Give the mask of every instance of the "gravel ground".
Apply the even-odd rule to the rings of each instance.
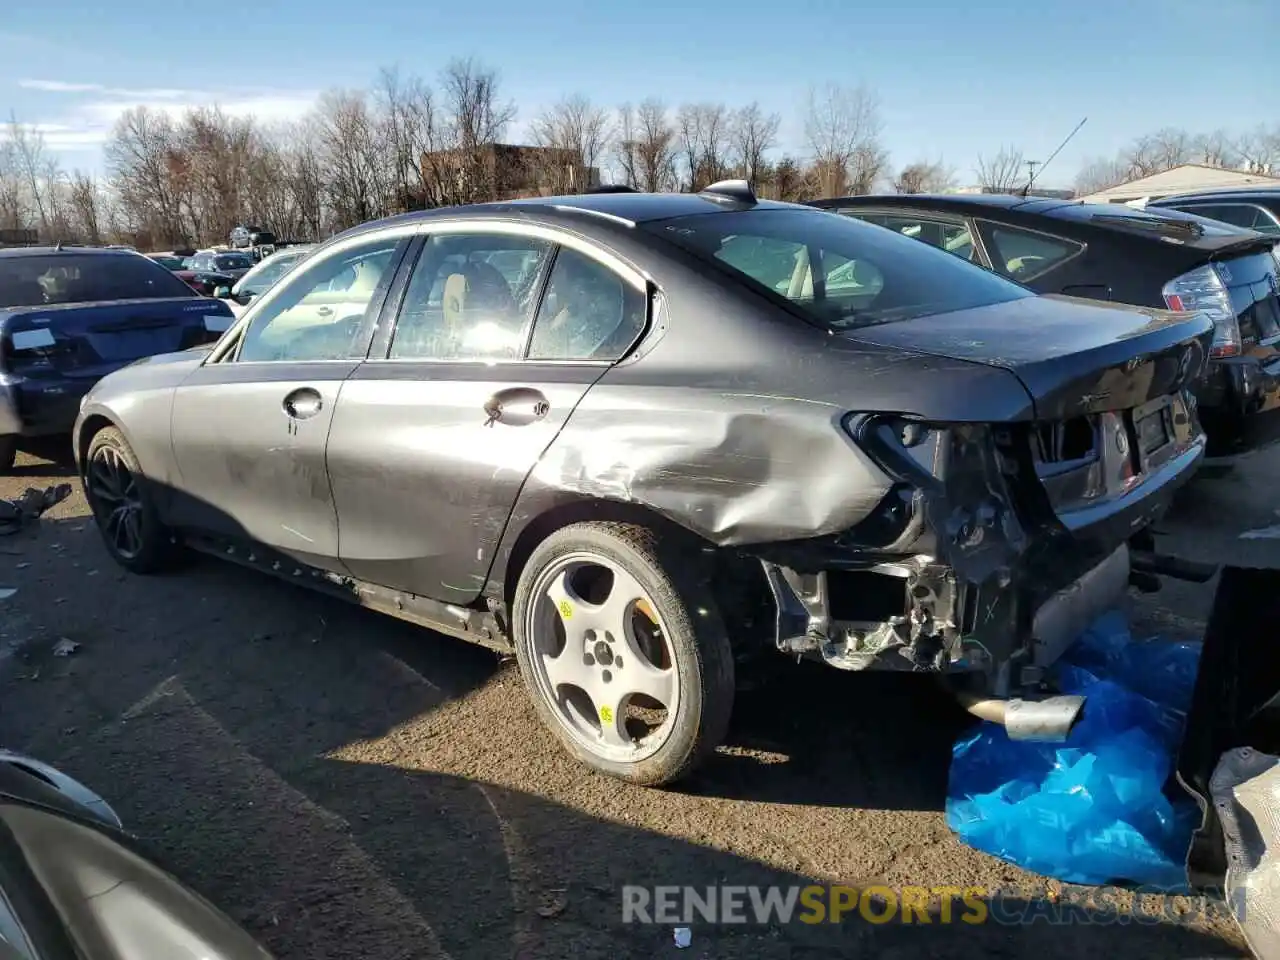
[[[942,812],[950,745],[967,718],[915,677],[851,675],[779,661],[773,682],[740,698],[729,743],[691,784],[676,792],[634,788],[590,774],[569,760],[537,722],[514,667],[482,650],[208,559],[178,574],[144,579],[119,572],[104,551],[78,488],[33,530],[0,540],[0,584],[19,588],[0,608],[0,743],[55,763],[97,788],[176,873],[221,905],[283,958],[502,957],[824,957],[845,955],[1074,957],[1099,948],[1134,957],[1235,956],[1241,951],[1232,924],[1190,900],[1163,905],[1176,922],[1052,924],[864,923],[694,927],[692,949],[676,951],[670,928],[621,923],[622,884],[869,884],[1017,888],[1030,906],[1124,900],[1125,894],[1050,884],[956,842]],[[1184,552],[1232,537],[1208,523],[1230,507],[1233,517],[1273,517],[1266,477],[1275,476],[1280,456],[1252,461],[1229,479],[1205,481],[1170,528]],[[1138,625],[1170,635],[1200,634],[1212,587],[1179,585],[1137,603]],[[0,497],[67,479],[57,466],[26,457],[14,476],[0,478]],[[81,645],[71,657],[51,656],[62,637]]]

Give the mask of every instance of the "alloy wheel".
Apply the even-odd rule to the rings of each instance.
[[[585,750],[612,762],[637,762],[654,754],[669,739],[679,705],[680,683],[665,629],[655,604],[635,577],[612,560],[591,552],[569,554],[546,566],[536,581],[525,627],[535,682],[559,723]]]
[[[104,444],[94,452],[87,471],[88,489],[96,516],[109,542],[118,555],[126,559],[135,559],[143,550],[143,507],[138,479],[117,448]]]

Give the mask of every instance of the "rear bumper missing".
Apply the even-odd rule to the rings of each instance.
[[[813,657],[837,668],[852,670],[877,669],[947,672],[987,672],[1000,696],[1052,665],[1093,621],[1122,602],[1128,587],[1131,569],[1128,545],[1124,543],[1064,586],[1046,595],[1011,582],[993,597],[958,579],[952,569],[923,557],[868,567],[856,573],[901,580],[904,613],[881,621],[842,620],[835,614],[856,604],[856,599],[832,594],[832,578],[826,570],[806,575],[768,561],[761,561],[776,605],[776,647],[783,653]]]

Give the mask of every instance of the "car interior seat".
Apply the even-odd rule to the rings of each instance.
[[[510,287],[503,275],[493,265],[480,261],[468,261],[445,279],[442,307],[445,335],[456,344],[482,328],[490,331],[499,340],[513,344],[522,332],[523,320]],[[508,352],[499,346],[495,352]]]

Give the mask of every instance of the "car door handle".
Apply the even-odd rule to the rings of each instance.
[[[301,420],[314,416],[320,412],[323,406],[321,394],[312,388],[307,387],[294,390],[284,398],[283,405],[284,410],[290,418]]]
[[[483,408],[487,418],[485,426],[491,426],[497,422],[512,426],[521,426],[533,423],[546,417],[550,409],[549,403],[543,392],[527,387],[515,387],[498,391],[487,400]]]
[[[317,309],[317,314],[322,317],[327,317],[333,314],[333,308],[326,306],[322,306]]]

